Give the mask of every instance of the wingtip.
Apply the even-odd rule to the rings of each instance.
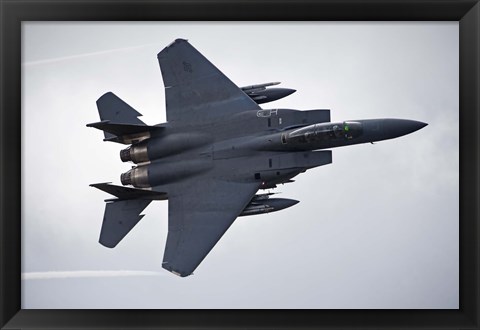
[[[171,267],[168,266],[168,262],[162,262],[162,268],[163,268],[168,271],[175,275],[176,275],[183,278],[189,276],[194,274],[192,273],[187,273],[175,270]]]

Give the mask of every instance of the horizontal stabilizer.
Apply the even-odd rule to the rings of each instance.
[[[138,199],[136,200],[122,200],[111,202],[106,204],[102,227],[99,240],[99,243],[107,247],[112,248],[116,246],[144,216],[139,214],[150,204],[151,200],[144,200]]]
[[[167,200],[167,194],[163,192],[157,192],[155,191],[136,188],[127,187],[112,185],[108,183],[97,183],[89,185],[91,186],[115,196],[120,200],[129,200],[133,199],[150,200]]]
[[[136,124],[131,124],[113,123],[108,120],[104,120],[99,122],[87,124],[87,127],[92,127],[96,128],[105,132],[105,141],[110,141],[122,143],[126,144],[130,144],[134,142],[151,137],[153,133],[161,131],[164,128],[160,126],[152,126]]]

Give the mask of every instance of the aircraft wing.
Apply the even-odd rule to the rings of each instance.
[[[158,59],[165,87],[167,121],[172,122],[188,123],[195,122],[210,122],[221,116],[230,115],[247,110],[256,110],[261,109],[256,103],[192,46],[186,40],[178,39],[158,53]]]
[[[250,201],[260,187],[258,182],[241,183],[216,179],[204,180],[196,178],[182,182],[174,191],[169,193],[169,228],[162,267],[182,277],[190,275],[215,245]]]

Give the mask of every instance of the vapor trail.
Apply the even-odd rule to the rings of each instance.
[[[81,54],[61,57],[43,60],[33,61],[22,63],[23,66],[31,66],[48,64],[82,58],[87,57],[107,54],[116,52],[133,50],[150,46],[158,45],[154,43],[149,43],[151,44],[146,44],[142,45],[129,47],[119,48],[107,50]]]
[[[164,273],[152,271],[143,271],[121,270],[117,270],[115,271],[59,271],[37,272],[28,272],[21,275],[22,280],[32,280],[55,279],[80,278],[90,278],[113,277],[122,277],[145,276],[161,276],[165,275]]]

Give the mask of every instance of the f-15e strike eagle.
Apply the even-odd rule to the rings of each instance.
[[[417,131],[428,124],[419,121],[396,119],[351,120],[331,123],[329,110],[262,109],[258,104],[282,98],[295,91],[291,89],[269,87],[279,83],[270,83],[239,88],[192,46],[185,40],[179,38],[157,54],[165,88],[167,122],[152,126],[147,125],[138,118],[142,115],[109,91],[96,101],[101,121],[86,125],[104,131],[105,140],[130,145],[119,153],[122,162],[132,162],[138,165],[120,176],[123,187],[101,182],[91,185],[116,197],[107,200],[99,242],[109,248],[115,247],[142,218],[140,214],[152,200],[168,200],[168,233],[162,267],[180,277],[190,276],[238,216],[261,214],[280,210],[295,205],[299,201],[282,198],[271,198],[269,193],[257,194],[258,190],[275,188],[279,184],[293,182],[292,178],[308,169],[332,163],[332,148],[395,138]]]

